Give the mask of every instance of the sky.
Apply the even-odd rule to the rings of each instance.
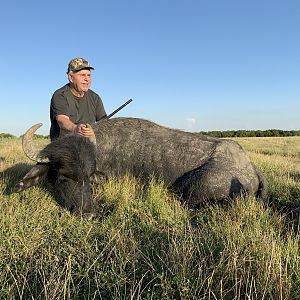
[[[143,118],[170,127],[188,131],[280,129],[285,130],[300,130],[300,0],[106,0],[74,1],[64,0],[39,1],[33,0],[12,0],[1,3],[0,33],[1,38],[0,57],[2,68],[0,74],[0,132],[22,135],[31,125],[41,122],[45,125],[36,133],[47,135],[50,127],[49,110],[50,99],[54,91],[68,82],[66,73],[68,62],[75,57],[84,57],[95,69],[92,73],[92,89],[101,96],[108,115],[129,99],[134,101],[114,116]]]

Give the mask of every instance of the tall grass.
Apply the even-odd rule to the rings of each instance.
[[[32,164],[22,153],[20,141],[16,139],[0,141],[0,175],[0,299],[300,299],[299,234],[297,228],[290,226],[286,214],[252,197],[237,200],[226,206],[211,205],[195,210],[184,207],[166,188],[163,183],[152,179],[147,186],[142,186],[137,179],[127,176],[120,178],[111,178],[102,185],[93,187],[94,198],[100,208],[101,218],[91,220],[75,217],[57,205],[48,192],[46,184],[35,187],[18,194],[11,194],[12,187],[30,168]],[[300,200],[300,137],[287,138],[258,138],[238,139],[265,175],[269,186],[270,202],[275,202],[278,206],[293,203],[295,210]]]

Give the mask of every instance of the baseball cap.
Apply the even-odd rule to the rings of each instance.
[[[83,69],[93,69],[93,70],[95,69],[91,66],[90,65],[88,61],[82,58],[75,58],[71,60],[68,65],[68,69],[67,74],[71,71],[75,72],[79,71]]]

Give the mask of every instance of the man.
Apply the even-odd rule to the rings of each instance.
[[[85,137],[90,137],[94,134],[93,130],[88,128],[85,124],[92,124],[107,116],[101,99],[96,93],[89,89],[91,84],[91,70],[95,70],[84,58],[74,58],[69,62],[67,71],[69,83],[54,92],[51,100],[50,111],[51,126],[50,131],[50,137],[52,141],[69,132],[74,132]]]

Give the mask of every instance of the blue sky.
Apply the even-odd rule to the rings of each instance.
[[[10,0],[1,4],[0,32],[1,36],[0,54],[2,69],[0,73],[0,121],[0,132],[8,132],[18,136],[33,124],[40,122],[45,123],[39,133],[48,134],[50,124],[49,117],[49,103],[53,92],[67,82],[66,72],[68,61],[75,57],[85,57],[94,67],[92,89],[98,93],[103,101],[108,114],[130,98],[135,101],[116,115],[145,118],[170,127],[193,131],[244,129],[300,129],[300,1],[256,0],[151,0],[45,1],[22,1]]]

